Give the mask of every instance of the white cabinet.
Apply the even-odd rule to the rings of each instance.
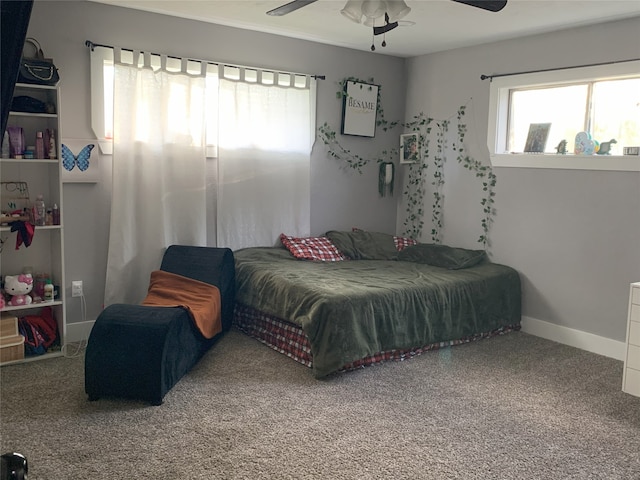
[[[627,345],[627,349],[625,359],[623,377],[623,384],[622,388],[624,392],[640,397],[640,282],[631,284],[630,292],[627,333],[626,341]]]
[[[0,255],[0,273],[3,279],[7,275],[17,275],[30,269],[34,277],[34,286],[36,274],[47,274],[57,291],[54,300],[22,306],[5,306],[2,312],[8,312],[17,317],[36,315],[45,307],[51,307],[58,326],[58,340],[45,354],[25,358],[25,360],[38,359],[61,355],[61,349],[65,342],[66,327],[63,232],[64,217],[62,198],[60,132],[60,112],[59,89],[54,86],[48,86],[17,84],[14,91],[14,99],[19,96],[32,98],[47,104],[47,113],[33,113],[10,111],[7,127],[22,127],[26,146],[36,145],[36,133],[49,130],[54,132],[55,147],[50,156],[56,158],[0,158],[0,180],[2,184],[3,201],[10,195],[11,184],[23,182],[28,186],[29,198],[28,202],[33,206],[38,195],[42,194],[47,210],[57,204],[60,214],[59,225],[47,225],[35,227],[31,245],[27,248],[24,244],[17,248],[17,232],[11,232],[11,225],[7,223],[0,224],[0,237],[2,241],[2,249]],[[2,214],[7,210],[6,201],[2,202]],[[45,157],[49,156],[49,146],[45,145]]]

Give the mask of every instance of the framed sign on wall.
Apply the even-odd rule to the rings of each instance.
[[[379,86],[355,81],[345,81],[345,94],[343,97],[342,134],[347,135],[370,137],[375,137],[378,94]]]
[[[63,139],[61,146],[62,160],[62,183],[98,183],[100,172],[98,165],[100,155],[99,151],[93,150],[96,142],[95,139]]]
[[[409,163],[417,163],[420,159],[418,147],[418,134],[401,134],[400,137],[400,163],[404,164]]]

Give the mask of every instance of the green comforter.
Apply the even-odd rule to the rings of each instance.
[[[424,346],[432,343],[457,339],[520,323],[521,299],[519,275],[514,269],[487,261],[469,268],[452,270],[415,262],[388,260],[349,260],[337,262],[318,262],[296,259],[283,247],[256,247],[236,251],[236,298],[239,303],[299,325],[308,337],[313,355],[313,372],[316,377],[323,377],[354,361],[378,352]]]

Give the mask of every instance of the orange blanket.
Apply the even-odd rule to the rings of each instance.
[[[157,306],[179,306],[185,308],[192,318],[196,326],[205,338],[211,339],[222,330],[221,319],[221,299],[218,287],[186,277],[163,271],[152,271],[147,297],[143,300],[142,305]]]

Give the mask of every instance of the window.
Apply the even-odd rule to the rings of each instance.
[[[640,156],[623,156],[623,147],[640,146],[640,62],[634,61],[601,66],[551,71],[494,78],[491,84],[488,141],[493,166],[514,166],[552,168],[574,168],[640,171]],[[531,124],[551,124],[548,137],[542,153],[523,153]],[[575,136],[581,132],[588,132],[594,142],[593,147],[597,151],[601,142],[610,142],[610,155],[575,155]],[[567,155],[559,155],[557,148],[564,139]]]
[[[112,47],[96,46],[92,46],[91,62],[92,128],[103,154],[113,154],[113,119],[114,99],[113,95],[114,75],[114,51]],[[185,92],[175,88],[171,95],[170,107],[181,111],[181,105],[186,101]],[[206,64],[207,73],[206,80],[208,88],[214,87],[217,81],[218,65]],[[181,72],[183,59],[167,56],[165,68],[169,72]],[[199,74],[202,67],[201,62],[186,60],[185,72],[192,74]],[[187,131],[189,125],[183,124],[179,115],[173,115],[169,111],[169,118],[174,120],[171,129]],[[161,68],[161,56],[152,54],[149,58],[151,67],[155,70]],[[123,49],[120,53],[123,63],[133,63],[133,52]],[[207,141],[213,137],[212,132],[216,125],[217,117],[208,119]],[[215,151],[215,145],[207,144],[207,153]],[[207,95],[207,106],[210,107],[214,95]],[[216,108],[207,108],[206,111],[218,112]],[[142,55],[139,60],[139,65],[143,64]],[[139,119],[143,125],[145,118]],[[142,128],[138,132],[145,132]],[[147,137],[152,134],[148,131]],[[212,152],[210,157],[216,155]]]
[[[205,110],[206,122],[205,142],[207,158],[216,158],[218,154],[218,135],[219,125],[218,118],[219,102],[218,87],[220,78],[252,84],[258,84],[298,90],[309,90],[311,79],[306,75],[294,73],[275,72],[244,67],[206,63],[206,106]],[[113,154],[113,119],[114,51],[113,47],[93,45],[91,57],[91,101],[92,127],[102,154]],[[186,61],[186,72],[193,74],[199,74],[203,62],[193,60],[184,60],[173,57],[165,57],[166,71],[180,72],[182,68],[182,62]],[[155,70],[161,67],[161,56],[151,53],[149,59],[151,67]],[[133,51],[121,49],[120,53],[123,63],[133,63]],[[178,108],[186,100],[180,91],[176,91],[171,100]],[[176,128],[189,126],[180,124],[179,116],[169,116],[169,118],[176,118]],[[267,139],[274,137],[265,130],[262,136]],[[143,61],[142,55],[138,62],[142,67]],[[292,136],[286,140],[291,144]]]

